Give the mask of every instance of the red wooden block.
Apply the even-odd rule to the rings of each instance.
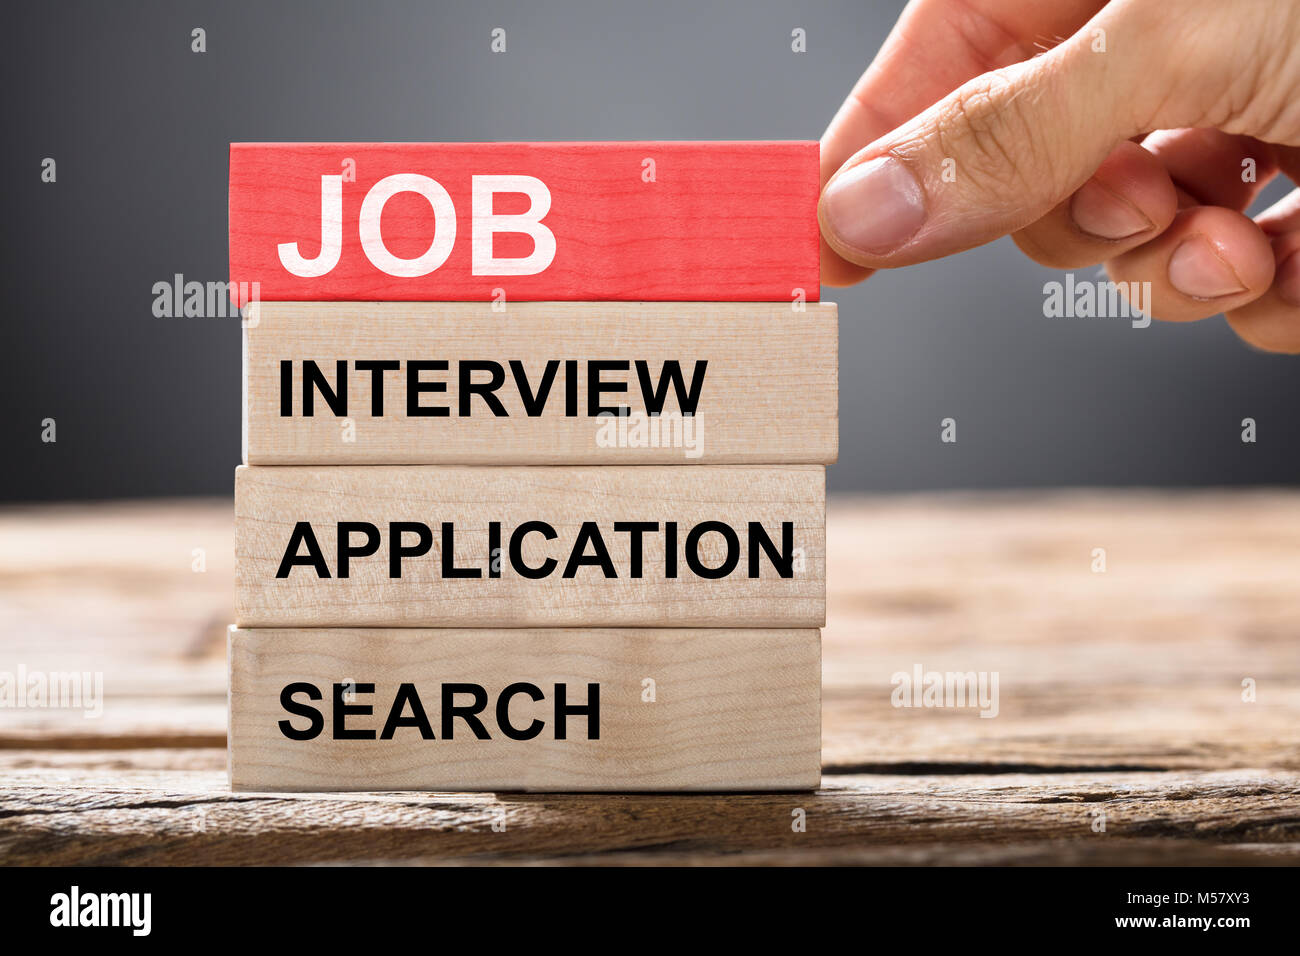
[[[817,300],[819,289],[818,230],[815,211],[819,187],[817,142],[701,143],[444,144],[231,144],[229,225],[231,282],[261,284],[256,295],[263,300],[700,300]]]

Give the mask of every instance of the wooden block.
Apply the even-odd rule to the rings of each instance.
[[[820,636],[817,630],[665,629],[513,630],[341,629],[240,630],[230,629],[230,771],[233,790],[529,790],[533,791],[804,790],[817,788],[820,777]]]
[[[819,254],[816,206],[819,190],[819,151],[817,142],[386,144],[231,144],[228,219],[232,282],[259,283],[262,300],[615,300],[816,300],[819,293]]]
[[[245,335],[244,459],[247,464],[454,464],[831,463],[838,456],[836,305],[811,304],[801,313],[782,303],[517,303],[501,314],[485,303],[258,303],[249,306]]]
[[[236,470],[236,623],[242,627],[294,626],[521,627],[647,626],[821,627],[825,618],[824,467],[816,465],[647,467],[564,466],[243,466]]]

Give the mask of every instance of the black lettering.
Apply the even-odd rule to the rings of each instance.
[[[560,365],[559,360],[552,359],[547,361],[543,375],[536,392],[532,392],[523,363],[519,360],[510,360],[509,364],[519,389],[523,407],[529,417],[539,417],[542,413]]]
[[[596,521],[584,521],[581,526],[562,576],[567,579],[575,577],[578,567],[585,566],[599,566],[606,578],[617,578],[617,573]],[[594,548],[594,554],[586,556],[588,543]]]
[[[596,417],[602,414],[619,414],[619,406],[610,406],[606,407],[601,405],[601,393],[606,392],[628,392],[627,382],[604,382],[601,378],[602,371],[627,371],[631,364],[625,360],[591,360],[588,364],[588,417]]]
[[[349,578],[350,559],[354,557],[368,557],[377,553],[380,543],[380,532],[376,526],[368,522],[339,522],[337,526],[337,571],[339,580]],[[351,543],[351,536],[354,531],[362,532],[366,539],[364,544],[354,547]]]
[[[396,728],[404,726],[416,727],[420,732],[422,738],[426,740],[436,739],[414,684],[405,682],[400,684],[391,709],[380,737],[383,741],[393,739]],[[410,717],[402,716],[408,702],[411,707],[412,713]]]
[[[509,548],[511,568],[523,577],[530,579],[542,579],[553,573],[558,563],[555,559],[549,557],[537,568],[530,567],[524,562],[522,554],[523,539],[531,532],[541,533],[546,540],[554,540],[557,536],[555,529],[546,522],[536,521],[528,521],[521,524],[512,531]]]
[[[391,522],[388,529],[390,540],[389,569],[389,578],[400,579],[402,575],[402,560],[407,557],[421,557],[431,550],[433,539],[432,532],[428,525],[421,522]],[[417,542],[411,546],[402,545],[402,535],[407,532],[414,532],[418,537]]]
[[[670,382],[676,394],[678,406],[683,415],[695,415],[707,366],[707,360],[696,360],[689,391],[685,385],[681,364],[678,360],[664,361],[657,386],[651,383],[648,362],[637,359],[636,368],[647,412],[650,416],[662,414]]]
[[[287,578],[292,567],[300,565],[311,567],[316,571],[318,578],[331,578],[327,563],[310,523],[306,521],[298,521],[295,525],[276,574],[277,579]],[[302,543],[306,543],[308,550],[306,555],[298,556],[297,551]]]
[[[782,542],[779,554],[775,545],[760,522],[750,522],[748,526],[748,577],[759,578],[759,556],[760,548],[767,556],[781,578],[793,578],[793,522],[785,521],[782,525]]]
[[[724,522],[716,521],[706,521],[694,526],[688,533],[685,544],[686,560],[689,567],[697,576],[708,579],[718,579],[729,575],[737,566],[739,559],[739,541],[736,531]],[[722,535],[726,543],[726,553],[722,563],[716,568],[710,568],[703,563],[699,554],[699,542],[705,533],[716,532]]]
[[[453,720],[457,717],[462,718],[474,733],[477,739],[484,740],[491,739],[490,735],[477,715],[487,707],[487,692],[481,685],[465,683],[448,683],[442,685],[441,702],[442,706],[441,727],[443,740],[452,740],[454,732]],[[455,694],[467,694],[473,695],[473,703],[465,706],[455,704]]]
[[[499,521],[490,521],[488,528],[488,578],[497,579],[501,577],[501,565],[502,561],[501,546],[501,525]]]
[[[446,381],[420,382],[420,374],[425,371],[448,371],[448,363],[444,360],[409,360],[407,364],[407,416],[412,417],[446,417],[450,415],[450,409],[445,406],[421,406],[419,397],[423,392],[445,393],[447,389]]]
[[[523,682],[509,684],[498,697],[496,709],[497,724],[508,738],[516,740],[528,740],[537,737],[544,728],[544,721],[535,718],[528,727],[521,730],[514,727],[510,722],[509,709],[511,699],[518,694],[527,694],[535,703],[544,700],[544,693],[534,684]]]
[[[567,717],[572,716],[587,716],[588,740],[600,740],[599,721],[600,708],[599,703],[600,684],[591,682],[587,686],[587,703],[583,705],[568,705],[566,700],[567,692],[567,685],[559,682],[556,686],[555,722],[556,726],[555,740],[567,740]]]
[[[347,360],[337,360],[336,365],[336,389],[331,389],[323,374],[315,361],[303,360],[302,403],[304,417],[314,417],[314,397],[318,390],[335,417],[346,417],[348,413],[347,368]]]
[[[357,694],[373,694],[376,686],[372,683],[334,683],[333,688],[333,739],[338,740],[373,740],[376,736],[374,729],[347,729],[346,720],[348,716],[369,716],[373,714],[373,707],[368,704],[349,704],[344,701],[345,694],[349,692]]]
[[[295,729],[290,720],[280,720],[278,726],[283,735],[289,739],[303,741],[316,739],[324,728],[324,717],[318,709],[307,704],[294,701],[293,697],[297,694],[305,694],[309,700],[318,701],[324,697],[318,687],[308,682],[294,682],[285,686],[280,695],[280,703],[283,710],[295,716],[308,717],[309,726],[304,730]]]
[[[504,382],[504,370],[499,363],[489,360],[466,360],[459,363],[459,416],[470,417],[470,400],[473,395],[478,394],[496,417],[508,417],[508,413],[499,399],[494,393]],[[486,370],[490,376],[487,382],[474,383],[472,379],[473,373]]]
[[[613,527],[616,533],[626,532],[630,534],[629,576],[634,579],[643,577],[643,534],[647,532],[657,532],[659,527],[658,522],[651,522],[639,521],[637,522],[615,522]]]
[[[292,404],[292,371],[293,363],[289,360],[281,360],[279,364],[280,376],[280,417],[291,417],[293,413]]]
[[[481,569],[476,567],[460,568],[455,567],[454,542],[454,522],[444,522],[441,529],[442,533],[442,546],[441,550],[442,576],[447,579],[468,578],[481,578]]]
[[[384,388],[383,373],[387,370],[400,370],[400,362],[396,360],[358,360],[354,364],[357,371],[371,371],[371,413],[373,417],[382,417],[384,413]]]
[[[578,373],[577,368],[578,364],[576,360],[565,360],[566,383],[566,400],[565,411],[566,417],[576,417],[578,413]]]

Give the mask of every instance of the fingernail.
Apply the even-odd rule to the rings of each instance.
[[[1300,250],[1291,255],[1278,266],[1274,282],[1279,295],[1282,299],[1293,305],[1300,306]]]
[[[880,256],[898,248],[916,233],[925,219],[924,193],[912,173],[896,158],[885,155],[861,164],[837,176],[828,186],[821,199],[821,212],[824,223],[843,246]]]
[[[1071,217],[1080,230],[1094,237],[1112,241],[1126,238],[1151,229],[1154,225],[1136,206],[1094,180],[1090,180],[1073,195],[1070,207]]]
[[[1169,261],[1168,275],[1171,285],[1182,294],[1199,299],[1213,299],[1243,292],[1246,288],[1229,265],[1218,253],[1212,244],[1203,236],[1194,236],[1183,241],[1174,251]]]

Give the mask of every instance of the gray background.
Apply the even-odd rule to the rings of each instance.
[[[815,139],[894,22],[901,4],[860,0],[695,2],[555,1],[534,3],[41,3],[7,11],[9,46],[2,65],[7,147],[0,153],[4,176],[3,466],[0,500],[229,493],[239,453],[239,328],[231,319],[155,319],[152,285],[177,273],[202,281],[225,279],[227,143],[264,140],[429,140]],[[859,288],[826,293],[841,306],[841,460],[828,474],[832,490],[1291,483],[1300,475],[1300,360],[1255,353],[1237,341],[1221,319],[1136,330],[1120,319],[1044,319],[1042,284],[1061,275],[1038,268],[1005,241],[951,259],[878,276]],[[1239,422],[1248,415],[1259,422],[1259,443],[1242,445]],[[939,421],[958,418],[958,444],[939,442]],[[507,29],[508,53],[489,53],[489,32]],[[57,159],[58,183],[40,182],[41,159]],[[190,30],[206,28],[208,52],[190,52]],[[42,444],[40,421],[56,418],[58,443]],[[790,52],[790,31],[807,30],[808,53]]]

